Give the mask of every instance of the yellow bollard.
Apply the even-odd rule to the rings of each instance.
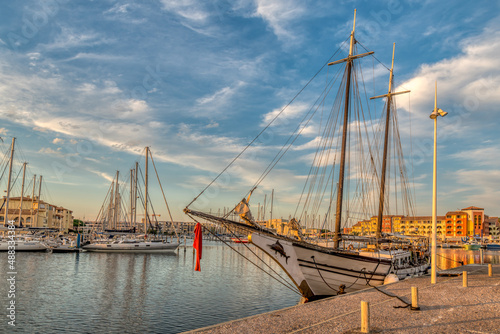
[[[468,280],[467,271],[463,271],[463,287],[468,287]]]
[[[361,333],[369,333],[370,331],[369,318],[369,303],[364,301],[361,301]]]
[[[411,306],[413,307],[411,308],[418,308],[418,288],[416,287],[411,287],[412,302]]]
[[[492,263],[488,264],[488,276],[490,277],[494,276],[492,274],[492,264],[490,264]]]

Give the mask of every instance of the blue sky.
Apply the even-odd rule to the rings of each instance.
[[[0,135],[4,140],[0,150],[6,151],[13,136],[17,138],[17,172],[21,161],[29,161],[28,177],[42,174],[45,182],[42,198],[73,210],[75,217],[93,219],[99,210],[116,170],[126,177],[145,146],[151,146],[174,218],[185,220],[182,209],[260,131],[263,125],[294,96],[350,34],[354,11],[357,7],[356,38],[384,64],[390,66],[392,44],[396,42],[395,83],[398,88],[411,89],[411,95],[399,99],[401,134],[412,134],[411,150],[406,156],[412,158],[417,215],[430,215],[432,188],[432,123],[428,116],[433,107],[434,80],[438,80],[438,105],[450,114],[439,121],[439,214],[472,205],[483,207],[490,216],[499,216],[500,183],[498,126],[500,91],[500,1],[458,1],[451,4],[440,1],[265,1],[261,0],[219,1],[79,1],[52,0],[48,1],[16,1],[3,4],[0,16]],[[277,144],[268,138],[258,143],[254,151],[258,158],[248,157],[202,199],[198,208],[216,210],[236,203],[247,191]],[[287,163],[277,166],[278,172],[257,191],[255,201],[263,202],[263,196],[276,187],[277,216],[289,216],[291,199],[296,199],[307,163],[303,158],[302,165]],[[370,93],[383,95],[389,73],[374,60],[366,60],[365,65],[373,68],[378,84]],[[289,121],[301,119],[311,96],[306,94],[289,112]],[[158,188],[152,186],[158,212],[166,218]],[[305,133],[299,144],[312,143],[314,138]],[[287,124],[274,128],[276,139]],[[14,192],[21,190],[17,181]]]

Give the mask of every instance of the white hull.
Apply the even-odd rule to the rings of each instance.
[[[307,299],[337,295],[339,291],[352,292],[374,286],[382,285],[392,266],[389,259],[376,259],[372,257],[361,256],[354,252],[325,252],[305,247],[291,241],[281,240],[268,235],[253,233],[250,238],[251,242],[278,262]],[[270,248],[278,242],[284,248],[282,253]]]
[[[179,244],[177,243],[151,242],[137,242],[135,243],[93,243],[83,246],[83,249],[90,252],[109,252],[132,253],[157,253],[174,252],[178,248]]]
[[[14,245],[15,246],[15,250],[16,252],[21,251],[34,252],[41,251],[45,251],[49,248],[46,245],[41,242],[37,241],[16,241]],[[8,241],[4,240],[0,242],[0,251],[7,251],[9,250],[8,245],[9,247]]]

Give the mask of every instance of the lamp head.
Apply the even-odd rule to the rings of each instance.
[[[435,119],[439,116],[443,117],[447,115],[448,113],[439,108],[437,108],[433,110],[430,116],[431,119]]]

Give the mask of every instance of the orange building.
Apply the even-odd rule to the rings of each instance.
[[[467,235],[472,236],[479,236],[484,235],[485,230],[484,221],[484,208],[475,207],[475,206],[465,208],[461,210],[467,213],[468,217],[468,224]]]
[[[460,211],[453,211],[451,212],[447,212],[445,216],[446,222],[446,237],[463,237],[467,235],[468,227],[468,216],[466,212]]]

